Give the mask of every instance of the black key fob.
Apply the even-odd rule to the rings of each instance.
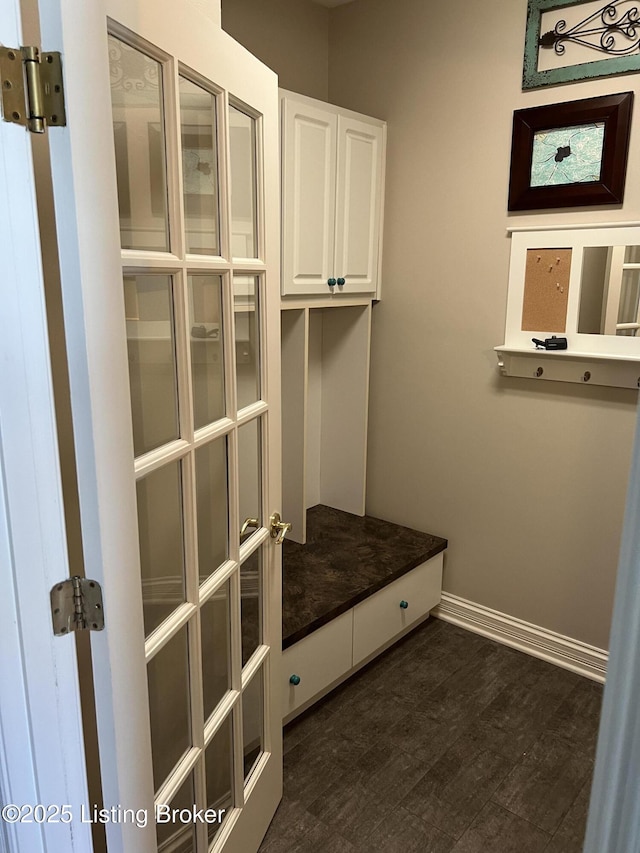
[[[567,337],[558,337],[554,335],[554,336],[545,339],[544,341],[539,339],[532,339],[537,348],[541,348],[547,350],[567,350]]]

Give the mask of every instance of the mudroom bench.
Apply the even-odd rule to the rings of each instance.
[[[443,554],[448,544],[446,539],[367,516],[361,517],[319,504],[307,511],[307,544],[285,540],[283,559],[283,722],[288,722],[425,619],[441,599]]]

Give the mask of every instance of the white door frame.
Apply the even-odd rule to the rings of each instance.
[[[69,574],[40,248],[30,135],[18,125],[0,122],[0,233],[2,237],[2,309],[0,313],[0,563],[2,586],[0,598],[0,759],[0,803],[21,807],[25,822],[11,823],[0,818],[0,848],[48,853],[88,853],[93,850],[90,826],[79,822],[80,806],[88,801],[74,636],[54,638],[49,601],[49,588]],[[18,0],[0,0],[0,44],[16,47],[23,44]],[[38,823],[42,816],[30,810],[39,805],[55,807],[47,811],[52,822]]]
[[[127,383],[120,380],[128,371],[122,337],[124,318],[121,290],[120,242],[117,218],[103,217],[96,228],[95,208],[117,212],[115,170],[95,169],[95,162],[108,159],[112,140],[111,111],[96,109],[97,104],[110,103],[109,80],[105,74],[107,27],[103,3],[78,0],[39,0],[42,45],[62,52],[68,126],[58,133],[49,132],[70,387],[85,568],[85,574],[103,586],[106,631],[92,634],[91,646],[95,689],[96,717],[102,753],[111,759],[100,763],[104,806],[153,812],[153,801],[141,793],[153,789],[149,779],[150,747],[146,730],[131,718],[127,727],[119,730],[116,720],[125,718],[130,698],[146,680],[142,629],[135,649],[128,648],[128,635],[113,629],[114,624],[142,625],[140,595],[132,595],[126,584],[108,585],[108,566],[130,567],[130,575],[137,583],[139,566],[129,566],[129,554],[139,551],[130,519],[136,517],[135,493],[131,477],[133,455]],[[156,852],[155,824],[151,820],[141,829],[133,822],[110,821],[105,827],[109,851]],[[100,408],[102,400],[112,400],[108,424]],[[85,69],[81,79],[65,72],[65,67]],[[94,56],[93,45],[104,44],[102,56]],[[110,467],[99,466],[98,459],[112,459]],[[83,282],[92,282],[92,288],[83,288]]]
[[[618,570],[610,643],[608,668],[602,710],[584,853],[636,853],[640,848],[640,720],[638,712],[640,705],[640,408],[637,420]]]

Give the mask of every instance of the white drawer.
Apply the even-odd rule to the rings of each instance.
[[[353,639],[353,666],[357,664],[414,623],[424,617],[440,602],[442,576],[443,554],[441,553],[412,570],[356,606],[354,610]],[[401,602],[407,606],[401,606]]]
[[[352,633],[353,617],[351,609],[284,651],[282,658],[283,698],[282,713],[284,718],[350,669],[352,665]],[[289,681],[293,675],[300,679],[298,684],[294,685]]]

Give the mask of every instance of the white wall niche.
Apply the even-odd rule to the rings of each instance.
[[[368,403],[371,321],[371,302],[364,301],[359,305],[332,307],[308,307],[282,311],[283,494],[283,515],[293,524],[289,538],[301,544],[306,543],[306,510],[319,503],[361,516],[365,511]]]

